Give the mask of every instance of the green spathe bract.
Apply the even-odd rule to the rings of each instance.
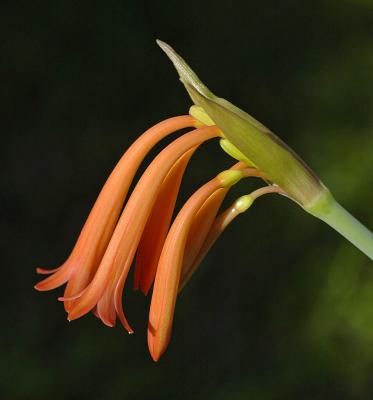
[[[200,80],[194,72],[183,59],[166,43],[157,40],[158,44],[171,60],[178,72],[181,80],[188,92],[194,104],[201,107],[220,129],[226,139],[256,166],[259,170],[265,174],[268,180],[281,187],[291,199],[298,203],[307,211],[327,223],[339,232],[373,260],[373,234],[337,203],[329,191],[302,159],[279,138],[266,127],[248,114],[224,99],[215,96]]]
[[[181,57],[169,46],[158,40],[158,43],[174,64],[184,85],[195,104],[201,106],[213,121],[219,126],[225,137],[263,172],[270,180],[278,185],[288,193],[289,197],[301,204],[305,208],[312,207],[317,200],[327,191],[325,187],[311,170],[291,149],[266,127],[249,115],[224,99],[217,97],[204,85]]]

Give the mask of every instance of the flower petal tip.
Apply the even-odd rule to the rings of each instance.
[[[58,271],[61,267],[59,267],[52,269],[46,269],[38,267],[36,269],[36,273],[42,275],[49,275],[54,273]]]
[[[49,291],[50,289],[49,285],[47,285],[43,282],[45,281],[42,281],[34,285],[34,289],[36,289],[38,291]]]
[[[107,319],[103,319],[102,317],[100,318],[104,325],[105,325],[110,328],[116,327],[115,326],[115,321],[114,321]]]
[[[58,297],[58,301],[64,302],[67,301],[72,301],[77,299],[81,297],[84,291],[84,290],[79,293],[75,295],[67,296],[62,296]]]
[[[163,353],[162,351],[162,354],[154,343],[156,339],[151,332],[148,331],[148,346],[151,357],[154,360],[152,361],[158,362],[158,361]]]
[[[76,315],[76,312],[75,314],[73,309],[72,309],[68,311],[68,315],[67,318],[70,323],[72,321],[79,318],[80,316],[81,315]]]

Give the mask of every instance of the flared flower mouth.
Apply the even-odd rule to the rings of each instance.
[[[228,225],[239,215],[248,209],[257,198],[265,194],[274,193],[289,197],[307,211],[328,223],[373,259],[373,235],[338,204],[327,189],[305,163],[273,133],[253,118],[225,100],[213,95],[184,61],[166,44],[158,42],[174,63],[187,90],[195,104],[191,108],[188,115],[173,117],[154,125],[139,137],[124,154],[105,183],[85,223],[70,256],[60,267],[50,270],[38,268],[37,273],[50,275],[34,286],[38,291],[47,291],[66,284],[64,294],[61,298],[70,321],[78,318],[92,311],[106,326],[113,327],[118,319],[129,333],[134,332],[124,314],[122,300],[124,288],[130,268],[134,264],[134,288],[139,289],[146,295],[153,286],[148,323],[148,345],[152,357],[156,362],[165,351],[170,340],[176,302],[179,291],[185,286],[213,244]],[[236,160],[235,164],[215,176],[193,193],[173,219],[176,201],[184,173],[191,158],[200,145],[211,139],[219,139],[222,149]],[[242,179],[255,176],[263,181],[263,187],[240,197],[223,212],[219,211],[230,188]],[[147,167],[127,199],[128,192],[139,166],[152,148],[165,137],[183,129],[191,129],[165,147]]]
[[[191,114],[198,114],[201,118],[189,115],[170,118],[153,126],[137,139],[124,154],[104,185],[93,208],[69,257],[60,267],[51,270],[37,269],[38,274],[51,274],[34,287],[41,291],[50,290],[66,284],[64,295],[60,298],[68,315],[68,320],[74,320],[91,311],[106,325],[112,327],[118,318],[129,333],[134,332],[124,314],[122,303],[122,293],[131,265],[135,264],[134,287],[147,294],[154,283],[149,315],[148,339],[149,349],[154,360],[158,360],[167,347],[169,341],[177,295],[190,278],[213,243],[235,217],[250,207],[254,199],[265,193],[285,193],[278,186],[267,184],[262,188],[240,198],[227,210],[219,215],[219,209],[231,186],[246,177],[257,177],[265,180],[264,174],[244,161],[237,162],[227,170],[219,173],[193,194],[181,209],[172,223],[177,197],[184,172],[193,154],[202,143],[213,138],[221,138],[221,131],[211,121],[203,122],[201,111],[192,107]],[[149,165],[138,181],[127,201],[128,190],[140,165],[153,146],[168,135],[186,128],[192,128],[189,132],[182,135],[162,150]]]

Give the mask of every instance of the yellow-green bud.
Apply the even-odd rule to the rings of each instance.
[[[242,179],[244,175],[243,174],[240,170],[227,170],[218,174],[217,177],[219,180],[222,187],[226,187],[226,188],[230,187],[234,185]]]
[[[240,197],[235,201],[234,206],[238,213],[242,213],[244,212],[253,204],[254,200],[250,195],[245,195]]]

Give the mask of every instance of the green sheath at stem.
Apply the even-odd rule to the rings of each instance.
[[[167,44],[158,40],[158,44],[172,61],[179,74],[181,80],[197,108],[196,113],[202,110],[209,123],[215,123],[222,132],[224,139],[222,143],[223,149],[238,159],[248,161],[256,167],[272,182],[279,186],[294,201],[307,211],[325,222],[337,231],[373,260],[373,233],[359,222],[335,201],[330,192],[315,174],[298,155],[271,131],[254,118],[226,100],[216,96],[202,83],[198,77],[185,61]]]
[[[306,210],[310,213],[325,222],[347,239],[371,259],[373,261],[373,233],[363,225],[345,209],[330,195],[322,205],[319,204],[312,209]]]

